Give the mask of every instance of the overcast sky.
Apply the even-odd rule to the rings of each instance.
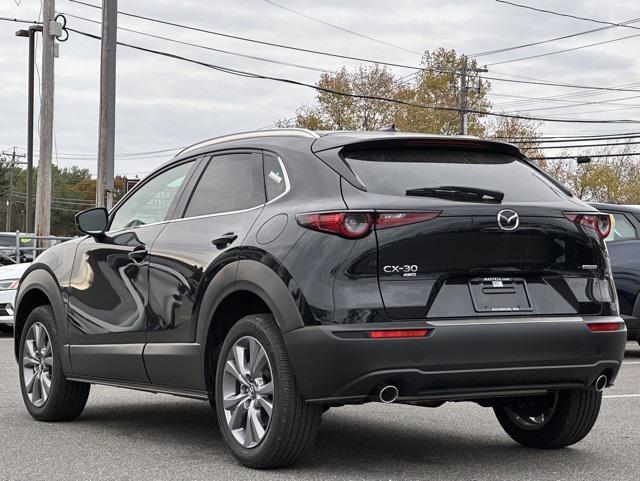
[[[529,11],[488,0],[357,0],[345,1],[275,0],[282,5],[402,48],[383,45],[302,17],[262,0],[153,0],[119,0],[119,10],[251,38],[417,66],[421,55],[409,52],[444,47],[470,54],[542,40],[601,27],[594,23]],[[118,46],[116,125],[116,173],[144,174],[166,160],[166,156],[139,159],[124,158],[126,154],[174,148],[219,135],[264,127],[281,118],[290,118],[302,101],[311,101],[315,92],[301,87],[233,76],[190,64]],[[638,37],[540,58],[492,66],[488,75],[519,76],[573,84],[607,86],[640,83],[640,31],[619,27],[560,41],[479,58],[479,62],[489,64],[634,35]],[[98,129],[99,41],[72,33],[68,41],[60,45],[60,58],[56,60],[55,129],[58,166],[80,165],[94,171]],[[26,146],[27,40],[13,35],[21,25],[0,20],[0,149]],[[639,119],[640,100],[628,92],[583,92],[565,88],[493,82],[494,110],[535,109],[567,105],[563,103],[542,103],[514,106],[504,105],[519,100],[508,96],[544,97],[581,92],[573,101],[612,101],[618,105],[584,105],[567,108],[531,111],[536,115],[582,118]],[[329,70],[358,63],[242,42],[120,16],[119,26],[218,48]],[[314,83],[320,72],[267,63],[179,45],[120,30],[119,40],[226,66]],[[613,22],[622,22],[640,17],[640,3],[627,0],[582,0],[578,1],[516,0],[520,3]],[[639,130],[635,125],[544,124],[545,134],[624,132]],[[0,16],[37,20],[40,10],[39,0],[0,0]],[[56,0],[56,10],[97,20],[101,11],[64,0]],[[69,17],[69,27],[97,34],[100,26]],[[396,69],[398,75],[408,74],[408,70]],[[99,0],[86,0],[97,5]]]

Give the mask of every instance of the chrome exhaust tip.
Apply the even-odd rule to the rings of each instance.
[[[602,374],[596,380],[594,384],[594,386],[595,390],[599,392],[603,391],[606,387],[608,383],[608,379],[606,375]]]
[[[397,387],[393,385],[388,385],[381,388],[378,393],[378,397],[380,402],[385,403],[392,403],[397,400],[398,396],[399,396],[399,392]]]

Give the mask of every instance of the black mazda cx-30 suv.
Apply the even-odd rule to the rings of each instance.
[[[193,144],[150,175],[111,210],[92,209],[76,215],[77,227],[86,235],[47,250],[24,274],[18,290],[14,342],[24,401],[33,418],[45,421],[68,420],[81,414],[92,384],[103,384],[209,400],[216,410],[223,439],[240,462],[252,467],[274,467],[294,464],[311,444],[327,407],[378,401],[434,407],[448,401],[471,401],[493,409],[504,430],[517,442],[530,447],[559,448],[579,441],[590,431],[598,415],[603,389],[615,380],[625,348],[626,328],[620,317],[604,238],[610,229],[609,217],[586,205],[529,161],[512,145],[466,137],[450,137],[382,132],[315,132],[295,129],[244,133]]]

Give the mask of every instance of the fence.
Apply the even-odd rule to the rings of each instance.
[[[39,236],[23,233],[16,231],[15,236],[15,246],[0,246],[0,261],[7,259],[15,263],[20,263],[26,261],[31,261],[36,258],[39,253],[53,246],[73,238],[74,237],[50,236]],[[8,234],[4,234],[3,237],[8,237]]]

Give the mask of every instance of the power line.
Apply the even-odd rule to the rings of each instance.
[[[627,157],[640,156],[640,152],[629,152],[631,153],[609,154],[603,154],[587,155],[587,157],[594,158],[622,157]],[[530,157],[530,159],[535,160],[556,160],[571,159],[575,159],[577,155],[570,155],[568,156],[558,156]]]
[[[496,0],[496,2],[513,6],[520,8],[526,9],[548,14],[591,22],[616,27],[622,27],[640,30],[639,27],[632,26],[625,23],[617,23],[599,20],[591,18],[578,16],[535,7],[516,3],[505,0]]]
[[[425,52],[421,52],[409,49],[381,40],[351,30],[325,21],[299,11],[290,8],[270,0],[265,0],[267,3],[295,14],[319,23],[336,29],[374,42],[394,48],[407,52],[421,55]]]
[[[271,42],[225,33],[199,27],[191,26],[179,23],[136,14],[118,10],[118,14],[134,18],[202,33],[263,45],[279,48],[325,56],[367,63],[371,63],[414,70],[420,70],[424,67],[383,61],[328,52],[319,50],[309,49]],[[79,0],[69,0],[67,1],[90,7],[96,9],[101,9],[101,7],[90,3]]]
[[[529,144],[538,143],[559,143],[574,142],[597,141],[622,140],[626,140],[640,138],[640,134],[628,134],[630,135],[618,136],[580,136],[572,137],[552,138],[552,139],[536,137],[494,137],[497,139],[508,139],[513,143],[525,143]]]
[[[640,90],[636,89],[630,89],[611,87],[602,87],[560,83],[548,81],[528,81],[508,79],[504,79],[488,76],[483,76],[484,79],[504,82],[513,83],[528,84],[550,86],[554,86],[568,88],[594,90],[620,92],[635,92],[640,93]]]
[[[140,159],[161,158],[165,158],[165,156],[158,156],[153,154],[158,154],[175,152],[184,148],[185,147],[178,147],[174,148],[142,152],[121,153],[114,155],[121,160],[133,160]],[[66,152],[60,152],[60,158],[70,160],[74,157],[94,160],[98,157],[95,154]],[[27,150],[23,147],[17,147],[18,150]],[[36,149],[33,153],[37,153]]]
[[[131,13],[118,10],[118,14],[156,23],[223,37],[248,42],[314,54],[368,63],[383,65],[420,71],[423,70],[432,70],[441,73],[447,73],[458,75],[458,73],[450,70],[445,70],[429,67],[402,64],[340,54],[297,47],[228,34],[206,29]],[[494,77],[489,77],[483,76],[483,78],[491,80],[504,82],[572,88],[594,90],[611,91],[634,92],[640,93],[640,90],[566,84],[544,80],[532,81],[505,79]],[[101,7],[81,0],[67,0],[71,2],[83,5],[96,9],[101,9]]]
[[[19,23],[37,24],[41,24],[41,22],[37,21],[22,19],[7,17],[0,17],[0,21],[5,21]]]
[[[578,32],[540,41],[532,42],[515,46],[480,52],[470,55],[470,57],[478,57],[497,54],[520,49],[544,44],[567,39],[615,28],[615,26],[606,26],[579,32]],[[619,23],[622,25],[639,22],[640,19],[633,19]]]
[[[636,34],[627,36],[589,44],[555,51],[513,59],[490,63],[486,66],[492,66],[499,65],[533,59],[564,53],[578,50],[611,43],[629,39],[634,38],[640,37],[640,34]]]
[[[514,108],[518,105],[527,105],[539,103],[559,103],[570,104],[554,107],[545,107],[537,109],[527,109],[527,111],[552,109],[559,108],[567,108],[576,106],[593,105],[606,105],[630,107],[640,106],[639,104],[627,104],[615,103],[620,100],[628,100],[640,98],[640,95],[629,96],[597,101],[579,101],[567,99],[548,97],[533,97],[517,95],[490,93],[492,97],[522,99],[527,100],[527,102],[518,101],[507,102],[493,106],[496,107],[509,107]]]
[[[287,78],[270,76],[221,66],[162,51],[152,49],[123,42],[117,44],[130,48],[195,64],[233,75],[249,78],[274,81],[308,88],[345,97],[357,98],[369,100],[377,100],[419,108],[442,111],[459,112],[459,108],[437,106],[421,104],[403,100],[373,95],[356,94],[340,91]],[[535,117],[515,114],[509,114],[473,109],[466,109],[468,113],[487,116],[566,123],[604,124],[633,123],[640,123],[640,120],[626,119],[605,120],[589,119],[566,119]],[[100,36],[67,27],[68,30],[93,39],[100,39]]]
[[[537,148],[542,149],[570,149],[581,148],[604,147],[624,147],[630,145],[639,145],[640,143],[639,141],[633,141],[635,142],[613,143],[587,144],[575,145],[560,145],[540,146]]]
[[[177,44],[199,48],[221,53],[242,57],[265,62],[320,72],[334,72],[330,69],[326,69],[304,65],[272,59],[216,48],[190,42],[182,41],[167,37],[148,33],[138,30],[117,26],[118,30],[124,31],[152,38],[163,40]],[[83,17],[67,13],[65,13],[66,16],[96,24],[101,24],[101,22]]]

